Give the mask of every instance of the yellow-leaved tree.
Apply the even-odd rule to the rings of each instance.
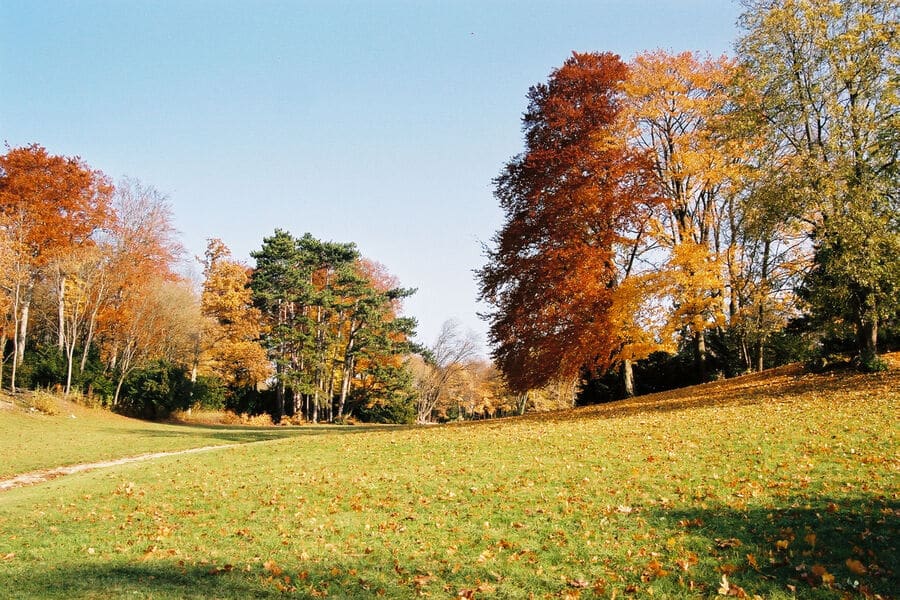
[[[204,260],[204,281],[201,304],[201,312],[206,319],[202,340],[202,367],[220,378],[231,392],[240,388],[252,387],[267,379],[272,373],[271,365],[259,341],[262,320],[260,311],[252,305],[252,292],[249,287],[250,273],[249,268],[233,259],[227,246],[220,239],[209,239]]]

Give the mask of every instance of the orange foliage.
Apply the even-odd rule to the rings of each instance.
[[[45,265],[54,258],[63,255],[72,247],[89,242],[92,235],[99,229],[106,226],[111,215],[110,204],[113,186],[102,172],[92,170],[78,157],[51,156],[42,146],[35,144],[26,147],[12,149],[0,157],[0,210],[6,218],[6,225],[18,230],[17,239],[25,245],[32,261],[37,266]]]
[[[619,342],[608,318],[617,274],[613,251],[621,229],[636,217],[636,207],[647,198],[646,165],[642,156],[626,148],[619,118],[627,67],[615,54],[575,54],[551,75],[549,83],[535,86],[529,92],[530,106],[523,120],[526,133],[526,153],[512,160],[496,180],[496,194],[508,218],[494,240],[497,246],[489,251],[489,264],[480,271],[481,296],[497,309],[490,316],[494,358],[514,391],[541,387],[553,379],[574,377],[581,369],[608,366]]]
[[[204,358],[210,371],[219,376],[230,387],[252,386],[268,378],[271,373],[271,366],[259,341],[262,319],[260,311],[252,305],[252,292],[248,286],[250,278],[249,268],[232,259],[228,248],[219,239],[212,239],[208,242],[204,272],[206,277],[202,295],[202,314],[209,319],[209,324],[204,333]]]

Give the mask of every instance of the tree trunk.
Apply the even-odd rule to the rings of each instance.
[[[74,339],[72,344],[67,346],[65,349],[67,361],[67,372],[66,383],[64,393],[64,397],[70,393],[71,387],[72,375],[74,356]]]
[[[88,326],[88,329],[80,363],[80,372],[84,371],[89,354],[90,347],[92,343],[94,332],[96,314],[95,312],[92,316]]]
[[[312,404],[312,416],[311,420],[313,424],[318,423],[318,415],[319,393],[319,382],[317,382],[316,388],[313,395]]]
[[[873,365],[878,356],[877,351],[877,346],[878,324],[877,318],[874,317],[870,318],[862,318],[857,325],[857,347],[861,365],[865,367]]]
[[[16,393],[16,379],[18,363],[18,343],[19,339],[18,334],[18,312],[14,309],[13,340],[12,364],[11,369],[11,385],[10,389],[13,394]]]
[[[2,389],[3,372],[4,368],[5,360],[5,350],[7,341],[7,337],[5,333],[1,333],[0,336],[0,389]]]
[[[276,385],[276,401],[274,409],[273,420],[276,424],[280,423],[284,413],[285,393],[285,385],[282,379],[279,377]]]
[[[65,276],[58,272],[58,349],[61,354],[66,349],[65,333],[65,298],[66,280]]]
[[[33,288],[33,282],[26,291],[25,297],[22,303],[21,316],[19,320],[19,338],[20,340],[17,349],[17,356],[20,364],[24,359],[24,354],[26,343],[31,300]]]
[[[622,372],[623,380],[626,396],[630,398],[634,396],[634,382],[632,361],[629,359],[624,359],[622,365]]]
[[[702,383],[707,381],[707,352],[704,332],[701,331],[694,334],[695,364],[700,381]]]
[[[345,357],[345,364],[342,381],[337,416],[340,419],[343,415],[346,400],[348,396],[354,368],[354,358],[351,354]]]
[[[519,416],[524,415],[527,406],[528,396],[528,392],[524,392],[517,397],[517,412]]]
[[[765,332],[765,297],[760,293],[757,319],[758,319],[757,327],[759,339],[757,351],[757,370],[760,372],[764,370],[764,358],[766,337]],[[767,286],[767,281],[769,269],[769,260],[771,243],[769,239],[764,240],[763,257],[761,271],[761,286]]]
[[[11,388],[12,393],[16,393],[16,378],[19,365],[23,362],[28,318],[30,304],[31,290],[34,284],[29,284],[23,295],[21,284],[17,282],[13,307],[14,320],[13,331],[14,336],[13,343],[13,360],[11,376]]]
[[[303,399],[303,395],[295,392],[292,394],[293,414],[295,415],[299,415],[303,418],[303,405],[302,407]]]
[[[121,388],[122,388],[126,374],[123,372],[120,376],[118,381],[114,395],[113,402],[114,407],[118,405]]]
[[[3,374],[5,365],[5,361],[7,357],[5,353],[8,340],[6,333],[0,334],[0,389],[2,389]]]

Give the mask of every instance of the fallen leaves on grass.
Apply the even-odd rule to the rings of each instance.
[[[848,558],[845,563],[848,569],[855,574],[859,575],[863,575],[868,572],[867,568],[857,559]]]

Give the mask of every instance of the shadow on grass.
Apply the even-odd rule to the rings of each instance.
[[[892,597],[900,591],[900,583],[896,572],[900,559],[897,547],[900,542],[900,503],[896,498],[865,496],[858,497],[798,499],[788,507],[736,510],[726,507],[700,509],[657,511],[657,517],[664,517],[674,526],[683,529],[698,558],[711,557],[720,573],[726,573],[730,581],[749,593],[767,597],[795,593],[799,597],[828,597],[836,592],[858,594],[867,597]]]
[[[155,562],[136,564],[78,564],[62,566],[53,570],[34,570],[13,576],[5,582],[0,577],[0,583],[11,598],[178,598],[258,598],[283,597],[283,593],[273,586],[266,590],[264,579],[258,575],[230,572],[215,575],[212,567],[182,567],[176,564]]]
[[[33,569],[6,577],[0,575],[0,595],[4,598],[29,599],[120,598],[191,599],[307,598],[322,597],[353,598],[382,596],[393,597],[413,597],[417,595],[414,583],[408,579],[387,583],[383,574],[388,573],[397,578],[389,564],[384,570],[372,564],[340,568],[321,566],[311,570],[287,571],[257,563],[245,570],[244,566],[184,565],[168,560],[136,563],[83,563],[62,565],[52,570]]]

